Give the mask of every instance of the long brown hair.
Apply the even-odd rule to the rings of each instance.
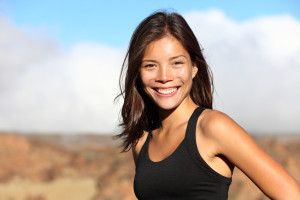
[[[172,35],[182,44],[189,54],[193,63],[195,63],[198,68],[198,72],[194,78],[190,94],[191,98],[197,105],[208,108],[212,108],[213,94],[213,85],[211,72],[205,60],[196,37],[183,17],[177,13],[170,13],[163,11],[158,11],[146,18],[138,25],[131,38],[128,50],[123,63],[120,76],[120,93],[116,98],[121,96],[124,98],[124,102],[121,113],[123,121],[120,125],[123,129],[121,133],[116,136],[123,139],[123,151],[128,151],[132,146],[136,144],[138,140],[143,134],[146,131],[152,130],[159,127],[160,123],[158,119],[158,114],[156,106],[143,90],[139,72],[144,54],[144,52],[148,44],[168,34]],[[123,81],[125,77],[125,85],[123,88]]]

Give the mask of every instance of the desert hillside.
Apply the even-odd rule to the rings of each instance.
[[[0,138],[0,200],[127,200],[136,199],[134,195],[132,185],[134,173],[134,165],[132,160],[131,153],[120,153],[119,141],[113,140],[111,136],[105,135],[25,135],[10,133],[1,133]],[[258,144],[275,159],[283,165],[299,182],[300,180],[300,136],[278,137],[272,136],[264,137],[254,137]],[[235,169],[232,183],[229,194],[229,199],[236,200],[260,200],[267,199],[251,181],[237,169]]]

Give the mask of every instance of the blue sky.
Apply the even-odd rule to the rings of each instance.
[[[49,35],[60,41],[63,45],[67,47],[78,41],[93,41],[114,46],[122,46],[127,45],[132,32],[140,21],[154,11],[160,9],[170,9],[180,13],[184,13],[196,10],[205,10],[213,8],[217,8],[223,10],[227,16],[238,21],[242,21],[263,16],[283,14],[288,14],[296,18],[300,19],[300,2],[296,0],[268,0],[242,1],[232,0],[222,1],[218,0],[204,1],[186,0],[188,1],[176,0],[150,0],[146,1],[136,0],[116,1],[118,0],[103,1],[92,0],[82,1],[66,0],[62,1],[56,0],[49,1],[29,0],[5,0],[0,4],[2,13],[19,26],[26,26],[39,27],[45,31]]]
[[[118,79],[120,70],[131,35],[139,22],[157,9],[168,9],[181,13],[190,25],[204,49],[204,54],[213,72],[216,91],[214,104],[214,108],[226,113],[251,133],[300,133],[300,78],[300,2],[295,0],[235,1],[150,0],[146,1],[129,0],[125,1],[106,1],[10,0],[0,0],[0,131],[36,132],[95,133],[108,133],[117,132],[118,117],[122,100],[114,105],[113,101],[118,92]]]

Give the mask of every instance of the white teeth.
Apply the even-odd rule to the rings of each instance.
[[[169,94],[174,92],[177,91],[177,88],[174,88],[170,89],[157,89],[158,92],[164,94]]]

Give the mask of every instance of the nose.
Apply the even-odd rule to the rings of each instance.
[[[158,71],[157,72],[156,81],[158,82],[165,83],[173,80],[173,74],[171,68],[170,70],[170,66],[166,65],[161,65],[163,66],[160,66]]]

